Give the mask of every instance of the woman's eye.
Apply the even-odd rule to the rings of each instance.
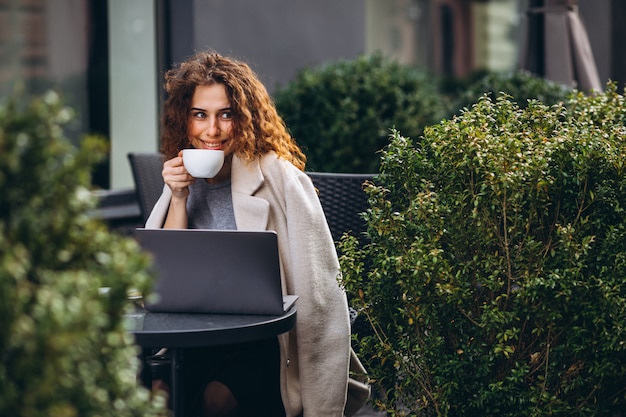
[[[199,118],[201,119],[206,117],[206,114],[203,112],[202,112],[196,111],[198,112],[194,112],[193,115],[194,118]]]
[[[230,111],[225,111],[220,114],[220,118],[225,119],[232,119],[232,112]]]

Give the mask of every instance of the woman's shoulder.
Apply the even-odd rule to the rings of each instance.
[[[260,166],[265,184],[271,187],[279,188],[285,191],[288,190],[292,192],[298,191],[307,193],[313,189],[311,180],[307,174],[298,168],[289,161],[279,157],[275,153],[271,152],[264,155],[260,160]]]
[[[260,166],[264,175],[279,176],[287,178],[296,178],[307,175],[303,171],[299,169],[289,161],[283,158],[278,157],[275,152],[269,152],[260,157]]]

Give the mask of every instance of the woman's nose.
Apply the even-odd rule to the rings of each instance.
[[[216,136],[220,133],[219,128],[219,126],[216,118],[212,118],[208,120],[208,125],[206,130],[206,134],[209,136]]]

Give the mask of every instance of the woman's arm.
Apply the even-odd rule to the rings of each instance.
[[[178,198],[172,197],[169,207],[167,215],[163,228],[174,228],[183,229],[188,227],[188,222],[186,206],[186,202],[187,198]]]
[[[339,416],[343,414],[347,386],[350,349],[350,328],[347,302],[346,297],[338,282],[340,270],[335,247],[316,193],[308,177],[302,174],[286,189],[287,221],[290,239],[291,264],[289,270],[294,293],[300,295],[298,302],[298,319],[296,327],[298,343],[298,364],[304,415],[331,416]]]

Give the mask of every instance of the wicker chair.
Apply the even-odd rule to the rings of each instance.
[[[365,223],[359,214],[366,211],[368,207],[367,196],[363,189],[363,182],[373,179],[374,174],[330,173],[310,172],[308,173],[319,193],[319,198],[321,203],[334,240],[338,241],[345,231],[358,237],[365,229]]]
[[[135,184],[135,188],[142,218],[146,221],[154,205],[163,191],[164,184],[162,176],[162,162],[160,153],[129,153],[127,156],[129,160]]]

